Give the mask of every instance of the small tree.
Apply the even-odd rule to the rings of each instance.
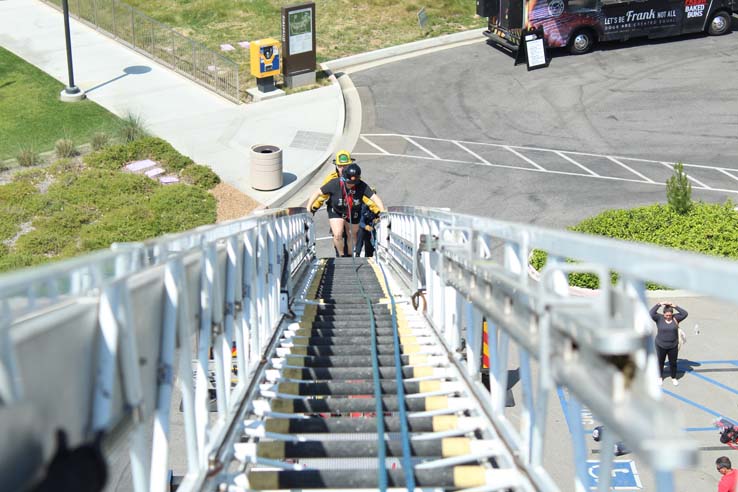
[[[691,191],[691,185],[686,174],[683,170],[683,163],[677,162],[674,166],[674,174],[666,181],[666,189],[668,204],[675,212],[681,215],[686,215],[692,208]]]

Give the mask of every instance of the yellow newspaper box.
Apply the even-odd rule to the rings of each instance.
[[[280,41],[270,38],[250,42],[250,64],[251,74],[257,78],[264,78],[279,75],[281,70],[280,61],[280,55],[281,45]]]

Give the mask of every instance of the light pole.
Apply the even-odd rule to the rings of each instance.
[[[62,101],[72,102],[81,100],[85,98],[85,93],[75,86],[74,79],[72,53],[69,19],[69,13],[68,0],[62,0],[66,49],[69,82],[67,87],[61,92],[60,97]]]

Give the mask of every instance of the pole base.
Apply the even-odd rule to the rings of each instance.
[[[63,89],[60,93],[60,100],[64,102],[77,102],[85,99],[86,97],[85,92],[81,90],[76,87],[72,88],[67,88]],[[76,89],[76,92],[69,92],[68,89],[72,90]]]

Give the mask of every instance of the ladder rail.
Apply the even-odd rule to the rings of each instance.
[[[678,421],[665,415],[656,381],[656,365],[652,342],[653,324],[648,315],[644,282],[651,281],[708,295],[738,304],[738,264],[721,259],[663,248],[452,213],[432,208],[393,207],[383,216],[378,227],[378,253],[404,283],[427,302],[426,318],[442,336],[450,351],[460,349],[454,332],[447,329],[450,317],[464,317],[467,335],[479,336],[470,325],[483,316],[489,325],[491,395],[481,395],[495,425],[540,488],[549,482],[540,465],[545,436],[547,400],[557,386],[564,387],[572,401],[580,402],[650,465],[660,481],[678,469],[696,464],[696,444],[681,430]],[[523,394],[521,425],[517,430],[503,414],[510,342],[536,365],[537,375],[531,378],[527,366],[521,382]],[[589,272],[600,276],[602,287],[596,297],[571,297],[566,275],[572,272]],[[549,261],[538,282],[529,275],[528,258],[534,247],[549,252]],[[643,445],[649,438],[671,449],[667,456],[654,447]],[[609,277],[611,269],[620,273],[620,283],[611,287]],[[602,452],[603,467],[612,466],[612,452]],[[470,343],[466,354],[479,358],[479,348]],[[575,449],[586,450],[584,440],[572,438]],[[463,297],[466,309],[459,309],[459,294]],[[584,487],[581,476],[575,480],[577,488]],[[566,263],[565,258],[573,258],[585,263]],[[634,416],[624,423],[622,414]],[[478,363],[467,360],[467,368]]]
[[[312,218],[302,209],[284,209],[135,244],[118,244],[109,250],[0,277],[0,420],[31,401],[49,426],[65,426],[70,432],[70,446],[89,441],[97,429],[122,442],[121,425],[132,422],[136,431],[130,458],[136,463],[135,492],[165,490],[172,378],[175,373],[182,388],[188,472],[182,485],[184,492],[214,489],[219,470],[231,460],[247,413],[267,412],[277,418],[285,414],[251,407],[271,369],[290,366],[290,356],[277,357],[283,333],[291,332],[292,297],[304,298],[315,273],[315,236]],[[584,405],[654,469],[661,492],[672,490],[674,470],[695,463],[697,447],[661,409],[645,284],[647,280],[704,294],[738,304],[738,265],[724,260],[660,248],[422,208],[391,208],[379,222],[377,250],[388,285],[405,284],[414,297],[456,378],[465,381],[480,411],[495,427],[488,432],[504,439],[506,460],[527,475],[523,480],[542,492],[558,490],[541,465],[545,442],[547,405],[552,392],[561,387],[570,400],[570,413]],[[513,348],[521,354],[522,416],[515,426],[505,414],[505,395]],[[583,271],[598,274],[603,286],[598,296],[584,299],[571,296],[566,275]],[[481,319],[488,321],[491,394],[479,383]],[[549,252],[549,262],[537,281],[529,276],[528,257],[534,247]],[[50,458],[53,428],[36,430],[44,451],[42,462],[29,462],[17,470],[40,466]],[[86,375],[69,387],[67,398],[56,398],[52,388],[71,371]],[[572,441],[577,456],[586,451],[580,419],[575,419]],[[210,374],[213,370],[218,404],[213,423],[209,417]],[[154,445],[146,450],[140,429],[153,418]],[[454,409],[411,411],[409,420],[452,413]],[[41,357],[32,361],[26,355],[34,344],[48,339]],[[195,382],[191,362],[212,349],[215,362],[201,357]],[[642,441],[667,442],[669,447],[646,448]],[[612,465],[612,452],[602,452],[604,470]],[[608,283],[611,269],[621,273],[618,285]],[[574,489],[585,490],[580,466]],[[229,359],[229,349],[235,341],[238,355]],[[395,368],[393,373],[400,382],[402,370]],[[394,326],[395,350],[400,346]],[[584,262],[567,264],[566,257]],[[194,343],[199,330],[201,347]]]
[[[91,441],[98,431],[121,443],[130,439],[118,429],[134,429],[129,451],[134,468],[134,491],[165,491],[172,375],[177,372],[182,390],[189,478],[206,473],[212,464],[212,455],[232,427],[233,418],[249,389],[248,384],[261,362],[261,356],[283,316],[280,294],[290,296],[289,286],[280,286],[281,263],[287,258],[290,278],[302,275],[314,254],[313,222],[304,209],[284,209],[139,243],[119,244],[108,250],[0,277],[1,336],[0,381],[0,421],[27,398],[47,421],[31,437],[42,450],[42,456],[28,457],[29,463],[19,470],[36,469],[52,457],[55,428],[67,428],[70,447]],[[215,356],[214,368],[219,406],[214,423],[208,416],[208,351]],[[59,344],[54,351],[42,351],[37,360],[16,357],[18,353],[28,354],[39,336],[55,334]],[[238,384],[232,389],[230,345],[239,340],[241,352],[253,355],[234,360]],[[12,476],[0,479],[14,489],[28,484],[33,475],[15,475],[12,468],[5,468]],[[101,375],[94,382],[91,377],[60,380],[66,367],[87,367],[82,373]],[[191,364],[198,350],[206,355],[195,383]],[[54,398],[55,393],[44,388],[71,386],[70,398]],[[201,347],[194,345],[195,324],[199,324]],[[96,390],[84,398],[84,387],[88,380]],[[76,326],[83,325],[87,343],[79,343],[80,331]],[[153,446],[146,445],[145,433],[153,435]],[[261,299],[260,317],[252,318]],[[99,373],[98,364],[107,364],[108,370]],[[240,298],[235,297],[234,285],[238,281]],[[97,313],[101,300],[108,307]],[[13,457],[23,463],[23,452]],[[249,275],[239,279],[235,271]],[[98,336],[104,328],[108,338]]]

